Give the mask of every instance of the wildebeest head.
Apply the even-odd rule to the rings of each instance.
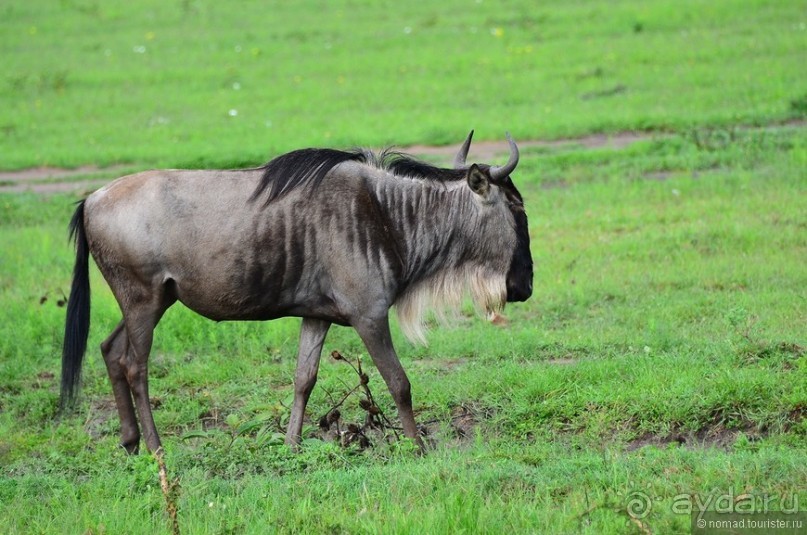
[[[508,302],[518,302],[527,300],[532,294],[533,286],[533,262],[531,256],[528,223],[522,196],[513,183],[510,176],[518,164],[519,152],[516,144],[511,136],[507,134],[510,151],[510,157],[507,163],[502,167],[474,164],[468,169],[467,180],[470,188],[485,201],[502,200],[512,214],[516,236],[516,246],[513,252],[506,280]],[[465,161],[470,147],[473,131],[471,131],[454,160],[455,169],[465,168]]]

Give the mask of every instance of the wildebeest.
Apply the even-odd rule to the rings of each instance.
[[[483,311],[499,311],[507,301],[523,301],[531,296],[533,272],[524,202],[510,177],[519,160],[518,148],[508,133],[510,156],[504,167],[465,163],[473,131],[456,156],[453,169],[438,168],[393,151],[303,149],[284,154],[258,168],[235,170],[151,170],[117,179],[81,201],[70,222],[70,236],[76,244],[76,258],[66,320],[61,383],[62,406],[70,406],[75,399],[89,331],[90,293],[88,270],[90,253],[110,287],[124,317],[101,346],[121,422],[121,445],[129,452],[137,452],[141,436],[136,413],[149,451],[161,448],[149,401],[147,370],[154,329],[166,310],[176,301],[212,320],[267,320],[287,316],[302,317],[293,404],[285,442],[295,447],[300,442],[305,408],[316,379],[323,343],[331,323],[355,328],[395,400],[405,435],[422,446],[412,410],[410,383],[394,351],[388,321],[389,308],[396,306],[401,328],[410,339],[423,340],[422,315],[431,306],[457,305],[466,291]]]

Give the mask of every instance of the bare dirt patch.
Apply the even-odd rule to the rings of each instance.
[[[110,180],[110,177],[117,176],[126,170],[128,166],[116,166],[105,168],[89,165],[71,169],[48,167],[39,167],[14,171],[0,171],[0,193],[8,193],[31,192],[49,194],[78,191],[92,191]]]
[[[554,140],[535,140],[517,141],[520,149],[537,147],[544,148],[561,148],[580,147],[588,149],[606,147],[618,149],[624,148],[636,142],[651,139],[658,134],[643,132],[623,132],[612,134],[596,134],[575,138],[566,138]],[[501,156],[509,154],[509,144],[504,140],[498,141],[481,141],[473,142],[469,156],[469,161],[479,161],[490,162]],[[461,143],[439,146],[416,145],[402,148],[404,152],[417,156],[432,157],[449,160],[459,151]]]
[[[85,417],[84,426],[85,432],[91,437],[95,439],[110,435],[116,435],[120,429],[120,423],[116,403],[111,395],[108,397],[95,398],[91,400]],[[152,409],[158,409],[162,404],[162,398],[155,396],[150,399]]]
[[[117,166],[102,168],[90,164],[73,169],[50,167],[38,167],[16,171],[0,171],[0,193],[31,192],[47,194],[82,191],[93,191],[132,166]],[[553,140],[535,140],[517,141],[521,149],[534,147],[551,148],[564,148],[581,147],[587,149],[605,147],[618,149],[626,147],[636,142],[652,138],[653,134],[645,132],[624,132],[613,134],[596,134],[582,137]],[[470,161],[490,162],[509,154],[509,145],[505,139],[495,141],[479,141],[472,144]],[[403,152],[419,157],[432,158],[448,163],[459,150],[461,143],[441,146],[415,145],[401,148]],[[76,180],[88,176],[92,178]]]
[[[116,168],[103,169],[96,166],[88,165],[73,169],[69,169],[43,166],[15,171],[0,171],[0,182],[32,182],[46,180],[61,180],[73,177],[111,171],[115,170]]]
[[[463,440],[469,439],[474,437],[478,427],[483,420],[490,419],[493,415],[492,410],[483,408],[474,404],[465,404],[453,407],[451,414],[450,426],[453,432],[458,439]]]
[[[102,168],[94,165],[87,165],[72,169],[43,166],[15,171],[0,171],[0,193],[29,192],[47,194],[82,191],[91,192],[115,177],[137,166],[121,165]],[[622,149],[638,142],[666,137],[673,134],[662,132],[634,131],[627,131],[608,134],[594,134],[571,138],[564,138],[553,140],[517,140],[520,149],[539,148],[559,150],[568,149],[592,149],[603,148]],[[493,141],[477,141],[472,144],[469,162],[492,162],[505,157],[509,154],[509,145],[505,139]],[[459,150],[461,143],[441,146],[415,145],[400,148],[403,152],[419,157],[435,159],[443,163],[449,163]],[[807,119],[792,119],[777,123],[761,126],[741,126],[731,127],[732,131],[773,130],[789,127],[807,127]],[[649,173],[648,179],[665,180],[675,173],[667,172]],[[547,187],[566,187],[565,183],[561,181]],[[712,131],[709,127],[703,131]]]
[[[110,433],[109,421],[117,419],[117,410],[114,400],[102,398],[92,400],[88,409],[84,425],[85,432],[95,440]]]
[[[485,406],[480,402],[471,401],[451,407],[449,419],[435,419],[422,422],[419,427],[424,440],[429,447],[435,447],[441,444],[448,445],[461,446],[470,442],[478,436],[480,427],[495,415],[495,410]]]
[[[0,193],[12,193],[33,192],[41,194],[50,194],[76,192],[90,192],[99,188],[109,181],[108,179],[99,179],[95,180],[43,183],[33,183],[29,184],[21,183],[14,183],[0,186]]]
[[[647,446],[653,446],[663,448],[673,445],[685,447],[691,449],[716,448],[726,450],[730,450],[741,435],[752,441],[761,439],[768,435],[765,431],[759,430],[751,424],[738,429],[729,429],[719,424],[703,428],[694,432],[687,432],[675,431],[665,435],[659,435],[651,433],[644,434],[629,442],[626,447],[626,451],[635,451]]]

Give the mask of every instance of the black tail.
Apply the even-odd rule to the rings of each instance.
[[[80,201],[69,225],[69,239],[74,241],[76,249],[76,261],[74,267],[72,286],[68,302],[62,358],[61,397],[61,406],[63,410],[73,406],[77,393],[81,375],[81,367],[87,344],[90,322],[89,249],[84,227],[84,201]]]

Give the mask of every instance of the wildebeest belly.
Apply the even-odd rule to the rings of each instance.
[[[327,278],[304,269],[297,271],[274,264],[251,264],[240,258],[225,265],[219,262],[208,263],[203,272],[190,276],[166,272],[166,286],[180,302],[201,315],[217,321],[232,320],[265,320],[288,316],[315,317],[347,325],[347,320],[331,296],[329,289],[323,283]]]

